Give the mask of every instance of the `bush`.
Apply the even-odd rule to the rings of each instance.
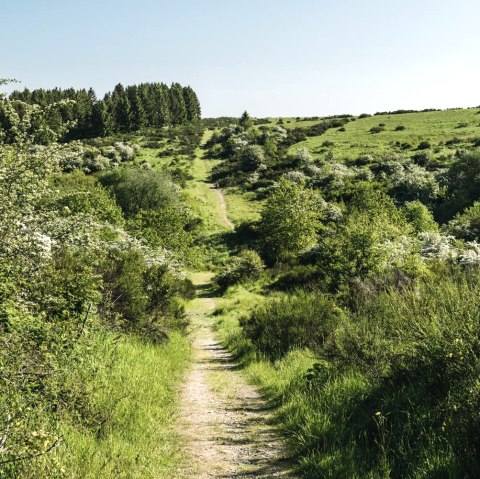
[[[313,191],[301,185],[282,178],[266,202],[262,212],[259,228],[265,254],[269,258],[273,260],[288,260],[302,252],[315,243],[317,236],[317,230],[319,223],[318,199]]]
[[[417,200],[417,201],[406,202],[403,207],[404,212],[406,217],[410,224],[412,224],[416,232],[420,233],[423,232],[433,232],[438,231],[439,228],[437,223],[435,221],[431,212],[424,204]]]
[[[248,145],[242,148],[238,154],[238,160],[242,171],[247,172],[254,171],[258,169],[261,165],[265,164],[265,154],[263,148],[258,145]]]
[[[385,128],[380,126],[374,126],[376,127],[372,127],[369,131],[373,134],[377,134],[382,132],[385,131]]]
[[[415,153],[412,157],[412,161],[417,165],[425,167],[431,163],[432,159],[431,153],[430,155],[429,152],[421,152],[419,153]]]
[[[457,214],[447,225],[447,230],[456,237],[462,239],[469,241],[480,241],[480,202],[474,202],[473,205],[462,212]]]
[[[100,182],[111,192],[127,217],[133,216],[141,210],[160,210],[170,204],[178,203],[179,197],[176,188],[166,175],[154,170],[136,169],[121,169],[102,174],[99,178]]]
[[[275,299],[256,309],[248,319],[244,319],[241,323],[247,336],[256,346],[259,350],[273,360],[283,356],[293,349],[302,348],[308,348],[312,350],[320,349],[338,324],[342,311],[336,305],[334,301],[327,296],[319,294],[309,294],[299,291],[292,295],[279,299]]]
[[[193,298],[193,287],[190,281],[186,280],[182,281],[165,266],[156,264],[148,266],[140,250],[131,249],[124,251],[112,250],[103,268],[103,308],[105,316],[109,317],[112,323],[123,329],[147,335],[150,340],[161,340],[166,338],[168,329],[183,328],[186,324],[183,306],[179,298]]]
[[[431,148],[431,143],[428,141],[421,141],[417,147],[418,150],[423,150]]]
[[[225,269],[215,277],[215,282],[222,288],[226,288],[241,281],[258,279],[265,267],[263,262],[256,251],[246,249],[248,250],[242,250],[240,254],[232,259]]]
[[[395,127],[395,131],[401,131],[405,130],[405,126],[401,125],[399,125]]]
[[[338,382],[346,371],[358,371],[371,385],[361,404],[344,413],[348,417],[357,416],[348,426],[343,447],[347,448],[359,438],[367,452],[371,447],[380,449],[392,477],[415,477],[417,470],[430,470],[430,477],[478,477],[480,473],[480,431],[478,371],[480,366],[480,274],[476,271],[468,274],[440,268],[434,277],[401,290],[389,289],[376,294],[364,295],[355,312],[337,328],[334,341],[329,342],[324,353],[337,372],[332,374]],[[384,417],[383,444],[404,444],[402,451],[392,446],[382,451],[375,420]],[[318,388],[321,389],[324,375],[320,374]],[[428,463],[435,457],[442,457],[440,462]],[[361,452],[362,461],[361,468],[368,467]],[[382,454],[376,460],[382,460]]]

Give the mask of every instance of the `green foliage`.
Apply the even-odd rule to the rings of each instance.
[[[349,301],[349,306],[340,308],[337,301],[318,292],[308,293],[296,291],[291,295],[269,300],[256,308],[241,323],[243,327],[240,331],[228,316],[238,309],[237,296],[230,297],[231,312],[224,308],[225,319],[221,318],[220,329],[234,349],[247,364],[247,373],[266,393],[278,408],[276,418],[291,439],[291,446],[306,477],[441,477],[463,478],[478,476],[478,373],[480,353],[478,342],[479,274],[477,270],[463,271],[433,264],[429,277],[413,282],[405,278],[378,277],[358,285],[359,290]],[[263,362],[256,351],[266,354],[276,362]],[[307,347],[308,351],[293,349]]]
[[[130,169],[121,169],[112,171],[104,174],[99,177],[100,182],[111,191],[126,217],[131,217],[143,210],[159,210],[171,204],[177,204],[179,200],[178,193],[175,187],[165,174],[152,170]]]
[[[480,241],[480,202],[474,202],[472,206],[457,214],[447,225],[447,230],[456,237],[462,239],[469,241]]]
[[[37,135],[37,140],[46,143],[53,141],[47,130],[52,129],[56,134],[61,133],[63,140],[91,138],[99,136],[107,136],[113,133],[138,131],[146,127],[159,127],[183,124],[200,119],[201,113],[198,97],[191,87],[183,87],[177,83],[173,83],[170,88],[162,83],[147,83],[125,87],[119,82],[112,92],[107,93],[103,99],[98,100],[92,88],[76,90],[72,88],[64,90],[57,88],[50,90],[39,89],[35,90],[14,91],[10,96],[11,103],[20,114],[26,109],[23,105],[33,105],[37,112],[42,112],[42,118],[36,118],[30,125],[43,132]],[[16,125],[4,120],[6,119],[0,107],[0,126],[10,136],[15,134]],[[63,128],[64,124],[69,124],[68,130]]]
[[[246,130],[250,129],[253,125],[253,121],[247,111],[245,111],[242,115],[239,122],[240,127]]]
[[[369,129],[370,133],[375,134],[381,133],[381,132],[385,131],[385,128],[382,126],[375,126]]]
[[[138,238],[124,229],[125,217],[149,210],[170,227],[168,234],[174,237],[177,226],[182,231],[175,239],[183,238],[185,221],[167,208],[182,207],[181,198],[173,184],[161,174],[112,173],[106,190],[94,177],[77,172],[65,176],[57,166],[65,150],[52,142],[62,135],[62,127],[52,128],[51,105],[44,108],[22,102],[22,112],[16,111],[20,101],[2,100],[3,115],[16,128],[2,131],[4,144],[0,146],[0,358],[0,477],[67,478],[83,470],[80,442],[90,435],[99,439],[107,436],[120,420],[124,408],[106,407],[98,402],[99,389],[112,387],[109,373],[118,363],[112,331],[134,333],[150,341],[165,341],[174,329],[182,329],[186,325],[183,302],[194,294],[192,283],[178,274],[178,265],[171,264],[167,251],[142,242],[142,225],[138,226]],[[128,161],[134,149],[120,142],[113,150]],[[115,461],[104,449],[100,460],[103,468]],[[171,381],[161,377],[169,392],[163,395],[170,401],[174,395]],[[119,404],[124,396],[118,385],[113,396]],[[129,208],[128,201],[134,199],[142,209]],[[69,444],[65,430],[79,442]],[[84,158],[72,158],[73,164],[82,163]],[[133,390],[138,383],[130,378],[130,386]],[[91,149],[84,149],[85,156],[90,157]],[[46,118],[45,124],[37,123],[38,118]],[[177,369],[166,362],[171,372]],[[103,384],[96,381],[100,375],[104,380]],[[117,196],[124,204],[117,204]]]
[[[179,205],[168,205],[160,210],[141,210],[127,222],[129,230],[138,237],[144,239],[151,247],[164,247],[171,251],[177,251],[188,256],[188,249],[192,247],[193,239],[192,234],[187,230],[192,219],[187,210]]]
[[[124,222],[121,209],[105,189],[98,183],[97,179],[79,172],[68,175],[63,175],[55,178],[54,187],[57,193],[47,200],[52,207],[58,210],[59,214],[67,215],[76,214],[86,214],[94,217],[101,221],[106,222],[112,225],[123,226]]]
[[[238,159],[241,170],[245,172],[249,172],[257,170],[260,166],[265,165],[265,157],[264,150],[258,145],[248,145],[238,151]]]
[[[239,255],[232,258],[227,267],[220,272],[215,278],[215,281],[222,289],[242,281],[249,280],[257,280],[261,274],[265,267],[262,260],[256,251],[246,249],[241,251]]]
[[[318,264],[326,280],[334,289],[350,278],[358,277],[363,279],[392,267],[409,268],[415,265],[414,245],[409,238],[412,232],[411,226],[407,222],[389,197],[384,193],[374,190],[368,186],[359,186],[348,206],[346,212],[333,232],[323,235],[320,242],[318,257]]]
[[[462,152],[448,170],[446,175],[447,195],[447,202],[445,206],[451,211],[455,213],[473,204],[473,202],[479,199],[480,173],[480,152],[474,150],[470,152]]]
[[[315,350],[321,348],[328,337],[334,330],[338,323],[341,316],[341,311],[329,297],[319,294],[307,294],[299,291],[292,295],[270,301],[254,311],[249,319],[241,321],[246,337],[251,340],[260,351],[272,359],[277,359],[283,356],[293,349],[304,348]]]
[[[408,202],[404,204],[402,210],[407,220],[414,228],[417,233],[426,232],[434,232],[439,230],[438,225],[435,221],[432,213],[424,204],[417,200],[418,201],[414,201]]]
[[[266,201],[259,224],[260,233],[265,255],[273,260],[285,260],[294,257],[315,244],[319,225],[318,199],[314,192],[297,183],[282,179]]]

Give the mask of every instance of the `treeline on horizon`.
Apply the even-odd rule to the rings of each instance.
[[[10,100],[19,102],[16,107],[21,115],[22,107],[20,101],[32,105],[38,105],[43,108],[49,107],[49,112],[47,116],[48,126],[58,132],[64,124],[70,124],[69,128],[62,137],[63,141],[107,136],[117,133],[133,132],[150,127],[156,128],[179,125],[201,119],[201,108],[196,92],[189,86],[184,86],[174,82],[170,87],[164,83],[153,82],[123,87],[121,83],[117,84],[112,92],[106,93],[103,99],[98,99],[93,89],[42,89],[15,91],[10,94]],[[0,128],[7,132],[13,125],[6,124],[6,116],[0,110]]]

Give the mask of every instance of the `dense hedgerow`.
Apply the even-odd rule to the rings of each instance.
[[[168,243],[159,231],[154,242],[142,222],[130,223],[140,212],[154,211],[157,219],[165,210],[168,218],[174,218],[173,205],[180,211],[184,210],[177,188],[164,176],[137,170],[114,171],[104,187],[85,165],[98,154],[94,147],[72,146],[63,148],[54,142],[59,133],[48,128],[49,109],[25,105],[21,116],[9,101],[1,99],[3,116],[15,127],[13,137],[10,130],[0,130],[0,218],[0,477],[73,477],[64,460],[75,449],[75,445],[66,443],[62,435],[67,423],[72,430],[95,433],[99,437],[106,433],[115,421],[117,412],[100,407],[97,403],[96,377],[107,377],[116,362],[114,333],[135,335],[147,342],[165,341],[173,330],[182,330],[187,325],[182,302],[194,294],[193,285],[181,274],[179,262],[172,259],[183,247],[181,240],[190,240],[184,228],[190,219],[188,215],[171,224],[170,233],[180,230],[175,243]],[[136,149],[123,143],[117,143],[110,149],[114,162],[132,161]],[[101,169],[116,166],[106,160]],[[105,159],[110,155],[105,146]],[[51,144],[40,147],[37,142]]]
[[[278,419],[291,438],[292,449],[306,477],[382,478],[387,477],[477,477],[480,473],[479,450],[478,381],[480,350],[479,319],[480,249],[478,242],[478,151],[459,151],[446,163],[433,156],[434,145],[421,143],[411,158],[403,154],[364,155],[353,161],[341,162],[324,149],[312,152],[301,149],[294,153],[266,148],[259,129],[247,126],[240,131],[233,128],[218,134],[212,146],[223,160],[212,175],[225,186],[239,186],[265,200],[260,221],[253,226],[255,237],[249,238],[269,265],[261,283],[265,297],[251,299],[261,304],[236,312],[237,302],[225,309],[222,330],[230,343],[249,365],[249,371],[279,408]],[[244,172],[238,151],[248,152],[251,144],[263,146],[264,160]],[[244,297],[245,288],[232,287],[228,295]],[[230,315],[239,317],[240,328],[235,329]]]

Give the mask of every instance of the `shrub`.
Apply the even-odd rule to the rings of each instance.
[[[415,153],[412,157],[412,161],[416,164],[424,167],[428,165],[432,160],[432,155],[427,152],[422,152],[418,153]]]
[[[69,175],[63,175],[55,179],[54,186],[56,189],[56,194],[46,200],[49,205],[58,210],[61,216],[68,216],[74,214],[85,214],[90,215],[98,220],[106,222],[113,225],[122,226],[124,222],[121,210],[109,193],[104,189],[94,177],[86,175],[80,172],[76,172]]]
[[[258,169],[261,165],[265,164],[265,155],[264,151],[262,147],[258,145],[247,145],[240,150],[238,154],[238,160],[242,171],[247,172],[254,171]]]
[[[133,216],[141,210],[159,210],[168,205],[178,203],[179,197],[176,188],[166,175],[155,170],[135,169],[121,169],[102,174],[99,178],[100,182],[109,190],[112,192],[125,215],[129,217]]]
[[[480,202],[474,202],[472,206],[459,213],[448,223],[447,228],[448,232],[458,238],[470,241],[480,241]]]
[[[431,143],[428,141],[421,141],[417,147],[418,150],[423,150],[431,148]]]
[[[398,201],[402,202],[414,200],[419,200],[425,203],[430,203],[439,195],[440,189],[435,176],[431,171],[428,171],[424,168],[415,164],[405,164],[402,168],[392,174],[391,179],[392,185],[390,192]]]
[[[354,411],[357,418],[349,424],[343,447],[361,440],[365,452],[371,447],[382,448],[378,441],[378,428],[375,424],[375,415],[385,418],[383,437],[385,444],[404,444],[402,450],[390,447],[383,450],[383,459],[388,465],[391,477],[414,477],[419,469],[434,471],[433,477],[443,477],[445,471],[453,471],[452,477],[477,477],[480,473],[480,427],[478,383],[478,372],[480,365],[480,323],[480,277],[478,271],[467,274],[446,268],[440,268],[433,278],[424,280],[402,290],[392,289],[365,295],[353,314],[345,319],[335,332],[335,340],[327,343],[324,355],[330,362],[334,380],[339,381],[347,371],[358,371],[372,385],[361,404],[345,409],[345,416],[349,418]],[[432,457],[442,457],[442,461],[434,466],[428,464]],[[366,466],[363,458],[360,467]],[[319,379],[325,378],[320,372]],[[321,381],[317,386],[321,391]],[[382,460],[381,454],[376,460]]]
[[[431,212],[424,204],[417,200],[417,201],[406,202],[403,207],[403,211],[406,217],[410,224],[412,224],[416,232],[420,233],[423,232],[434,232],[439,230],[438,225],[435,221]]]
[[[374,126],[376,127],[372,127],[369,131],[373,134],[377,134],[382,132],[385,131],[385,128],[380,126]]]
[[[251,339],[258,349],[271,359],[277,359],[283,356],[293,349],[300,348],[308,348],[314,350],[320,349],[333,331],[342,315],[342,311],[336,305],[334,301],[327,296],[320,294],[309,294],[299,291],[294,294],[280,299],[275,299],[254,310],[250,318],[241,321],[247,338]]]
[[[233,258],[224,270],[215,277],[215,282],[222,288],[226,288],[241,281],[258,279],[265,267],[263,262],[257,252],[247,249],[241,251],[239,255]]]
[[[282,178],[279,183],[265,203],[259,225],[259,229],[265,255],[272,260],[288,260],[302,252],[315,243],[319,221],[318,200],[314,192],[297,183],[292,182]]]
[[[360,186],[356,191],[348,206],[346,214],[340,220],[338,226],[334,226],[331,231],[327,229],[321,236],[319,244],[318,261],[318,266],[325,282],[330,284],[331,290],[336,290],[347,281],[356,277],[363,279],[391,268],[407,268],[414,257],[413,252],[413,243],[410,237],[411,228],[396,208],[391,198],[384,193],[375,191],[369,186]]]
[[[401,131],[405,130],[405,126],[401,125],[399,125],[395,127],[395,131]]]

